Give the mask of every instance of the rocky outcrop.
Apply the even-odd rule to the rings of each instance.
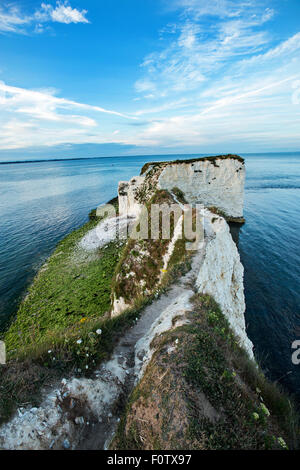
[[[202,204],[206,207],[215,207],[229,217],[237,220],[243,217],[245,171],[244,161],[241,157],[234,155],[206,157],[196,159],[171,162],[148,163],[143,167],[141,176],[132,178],[129,182],[121,182],[119,186],[119,200],[120,214],[131,214],[137,212],[139,204],[143,204],[155,189],[165,189],[170,191],[175,187],[184,192],[187,203],[192,204]]]
[[[241,343],[251,357],[253,346],[247,336],[244,317],[245,307],[243,279],[243,269],[237,248],[232,238],[225,216],[236,219],[243,217],[244,188],[245,174],[244,162],[242,158],[235,155],[208,157],[184,161],[149,163],[143,167],[141,176],[132,178],[129,182],[120,182],[119,187],[119,206],[121,215],[127,214],[139,217],[141,205],[147,203],[156,190],[166,190],[171,193],[173,188],[177,188],[182,192],[187,203],[192,206],[202,204],[206,209],[202,210],[204,225],[204,239],[205,253],[194,284],[200,293],[210,294],[220,305],[233,330],[240,339]],[[129,302],[114,295],[113,315],[119,315],[130,306]],[[163,269],[167,271],[168,265],[175,243],[171,240],[164,255]],[[126,276],[132,276],[132,270]]]
[[[192,163],[183,163],[171,164],[165,167],[159,177],[157,185],[161,188],[171,190],[176,187],[183,191],[187,202],[193,204],[200,203],[207,207],[215,206],[224,212],[227,216],[239,218],[243,216],[244,188],[245,171],[243,162],[235,158],[220,159],[216,158],[215,160],[199,160]]]
[[[137,176],[132,178],[129,182],[121,181],[119,183],[118,189],[119,211],[120,215],[137,216],[140,211],[138,195],[139,190],[143,184],[145,179],[143,176]]]

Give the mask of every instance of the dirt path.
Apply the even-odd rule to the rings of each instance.
[[[115,348],[111,359],[100,368],[97,374],[109,384],[118,384],[118,393],[114,400],[107,404],[106,409],[102,411],[101,422],[88,424],[83,430],[80,441],[76,447],[78,449],[103,449],[107,448],[114,434],[128,398],[135,385],[152,356],[150,345],[152,340],[156,335],[168,330],[185,322],[185,314],[191,307],[189,300],[194,293],[192,288],[195,278],[203,259],[203,250],[199,250],[192,260],[192,269],[165,293],[145,308],[140,319],[136,323],[120,340]],[[176,324],[172,324],[176,317]]]
[[[136,351],[136,346],[151,330],[151,328],[160,317],[162,313],[167,310],[170,305],[179,300],[186,291],[181,285],[175,285],[165,294],[145,308],[141,318],[137,322],[122,338],[116,346],[112,357],[110,361],[102,366],[96,374],[106,378],[108,384],[111,382],[118,385],[119,390],[118,397],[106,407],[102,414],[101,422],[86,425],[79,443],[76,447],[78,449],[103,449],[107,448],[116,428],[129,396],[134,387],[136,381],[140,372],[146,354],[145,350]],[[122,380],[124,376],[123,370],[126,377]],[[191,295],[194,292],[189,291]]]

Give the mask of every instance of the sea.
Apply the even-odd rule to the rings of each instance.
[[[295,153],[241,154],[245,159],[246,170],[245,207],[244,213],[246,222],[239,231],[239,249],[245,272],[246,322],[248,335],[254,344],[257,361],[270,379],[279,383],[300,402],[300,366],[292,363],[293,343],[300,338],[300,220],[299,214],[300,202],[300,152]],[[116,196],[118,182],[139,174],[142,165],[149,161],[161,161],[190,158],[202,155],[163,155],[112,157],[85,159],[0,163],[0,331],[4,331],[15,316],[20,301],[26,292],[34,276],[61,239],[87,221],[90,210]]]

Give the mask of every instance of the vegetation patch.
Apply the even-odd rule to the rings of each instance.
[[[91,221],[93,221],[97,220],[99,224],[99,221],[102,219],[98,216],[97,215],[97,209],[92,209],[89,214],[89,220]],[[113,205],[116,211],[116,215],[118,215],[119,211],[118,202],[118,197],[115,197],[106,203],[108,206],[108,204]]]
[[[180,203],[185,204],[187,204],[187,201],[186,201],[184,192],[177,187],[175,187],[171,190],[172,192]]]
[[[116,269],[114,281],[114,287],[112,297],[117,299],[121,298],[125,299],[127,303],[131,303],[136,297],[149,295],[158,284],[161,278],[161,270],[163,267],[163,257],[167,251],[170,239],[162,239],[162,223],[159,224],[159,238],[155,240],[151,238],[151,211],[150,209],[152,204],[174,204],[174,200],[168,191],[162,190],[158,190],[147,204],[148,214],[147,212],[148,237],[145,239],[129,239]],[[170,221],[170,238],[172,238],[174,231],[174,214],[171,212]],[[139,224],[143,223],[140,219]]]
[[[84,235],[101,221],[94,209],[89,216],[89,222],[63,239],[37,275],[29,289],[27,296],[20,305],[15,319],[3,336],[6,344],[8,365],[0,366],[1,381],[0,388],[0,422],[7,419],[17,406],[23,406],[29,403],[36,404],[40,398],[41,387],[50,384],[59,377],[70,374],[88,375],[111,350],[116,335],[123,331],[126,325],[131,322],[131,314],[126,314],[118,321],[109,319],[111,288],[114,271],[123,248],[121,243],[113,242],[94,252],[86,252],[78,244]],[[136,319],[135,305],[132,314]],[[115,199],[109,202],[116,205]]]
[[[209,211],[224,218],[228,223],[232,223],[243,224],[245,223],[245,218],[241,217],[234,217],[230,216],[225,212],[219,208],[215,206],[211,206],[207,208],[209,209]]]
[[[148,298],[136,299],[132,308],[116,318],[110,318],[104,317],[87,319],[84,323],[75,325],[67,330],[62,330],[54,336],[50,336],[37,346],[33,344],[22,350],[17,359],[10,360],[6,365],[0,365],[0,425],[9,419],[18,407],[29,406],[38,406],[41,401],[43,388],[52,386],[63,377],[67,378],[75,376],[79,377],[84,376],[89,377],[102,361],[108,359],[117,341],[129,327],[133,325],[147,304],[152,301],[152,296]]]
[[[187,450],[244,449],[291,449],[298,448],[299,422],[291,400],[286,396],[273,384],[268,382],[256,364],[249,359],[246,353],[239,345],[219,307],[210,296],[196,294],[193,299],[194,308],[189,317],[190,323],[170,331],[155,339],[152,345],[156,350],[143,378],[132,394],[111,447],[115,449]]]
[[[208,210],[213,213],[222,217],[226,220],[228,216],[224,211],[215,206],[211,206],[207,208],[209,209]]]
[[[201,161],[210,161],[214,166],[218,166],[217,164],[217,160],[232,159],[238,160],[240,163],[244,164],[245,160],[241,157],[237,155],[232,154],[228,154],[226,155],[222,155],[203,157],[195,158],[184,160],[180,160],[180,159],[172,161],[164,162],[149,162],[144,165],[141,170],[141,175],[143,175],[149,168],[150,167],[156,168],[156,170],[159,166],[162,170],[165,166],[172,164],[193,163]]]
[[[29,359],[19,363],[15,362],[4,366],[0,366],[0,373],[1,377],[0,386],[0,425],[9,419],[17,407],[23,407],[28,405],[29,403],[33,406],[38,406],[41,399],[41,390],[45,382],[49,384],[58,379],[57,369],[50,369],[35,363]]]
[[[159,163],[157,163],[152,166],[145,176],[145,178],[142,184],[136,191],[136,197],[137,201],[141,204],[145,204],[152,198],[155,193],[157,189],[157,183],[160,175],[164,167]]]
[[[9,328],[4,337],[9,359],[17,357],[29,346],[37,346],[45,342],[49,344],[49,338],[55,337],[64,330],[68,330],[84,324],[89,319],[102,317],[110,308],[111,285],[115,267],[118,263],[121,250],[121,244],[113,242],[94,253],[86,252],[77,245],[79,241],[87,231],[96,226],[98,219],[89,222],[83,227],[72,233],[59,243],[55,251],[40,271],[29,289],[27,296],[20,306],[15,320]]]

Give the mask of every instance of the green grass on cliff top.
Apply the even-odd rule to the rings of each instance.
[[[240,163],[244,164],[244,159],[238,155],[232,154],[228,154],[226,155],[206,156],[193,158],[184,160],[178,159],[173,161],[153,162],[147,162],[142,168],[140,174],[143,175],[148,169],[148,168],[152,166],[157,168],[166,166],[168,164],[177,164],[188,163],[188,164],[197,162],[202,161],[209,161],[215,166],[217,166],[217,160],[221,160],[230,159],[238,160]]]
[[[121,248],[118,243],[110,243],[107,247],[100,249],[95,253],[90,254],[78,247],[79,240],[90,230],[96,226],[99,220],[91,220],[81,228],[73,232],[60,242],[55,251],[38,274],[30,288],[27,296],[20,306],[15,320],[5,334],[5,340],[9,359],[19,354],[20,350],[41,344],[48,338],[53,337],[65,330],[72,328],[77,325],[83,327],[87,321],[101,317],[110,309],[111,284],[115,267],[118,261]]]

